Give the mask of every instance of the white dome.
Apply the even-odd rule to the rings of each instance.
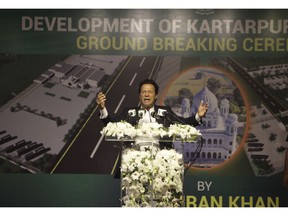
[[[182,106],[188,106],[186,105],[190,106],[190,100],[188,98],[184,98],[182,101]]]
[[[208,110],[207,114],[212,113],[219,113],[218,101],[216,97],[207,87],[208,86],[204,86],[201,91],[200,91],[194,96],[193,101],[192,110],[195,114],[196,113],[200,104],[201,100],[205,101],[203,102],[205,103],[207,102],[209,107]]]
[[[229,107],[229,101],[225,98],[221,100],[221,106],[228,107]]]
[[[229,114],[228,117],[229,121],[233,122],[237,122],[238,120],[238,116],[235,114]]]

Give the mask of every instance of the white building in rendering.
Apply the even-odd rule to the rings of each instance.
[[[200,143],[186,143],[182,146],[178,143],[175,144],[177,151],[182,151],[184,155],[184,160],[189,161],[195,159],[194,166],[211,167],[223,162],[227,159],[237,150],[238,144],[236,141],[236,137],[238,134],[238,126],[239,128],[238,116],[235,114],[229,113],[229,102],[227,99],[223,99],[219,102],[215,95],[205,86],[203,89],[196,94],[193,99],[193,104],[191,108],[191,113],[196,113],[201,100],[208,103],[209,107],[208,111],[203,119],[203,125],[196,128],[202,133],[203,140],[203,144],[202,149],[199,156],[195,158],[195,151]]]

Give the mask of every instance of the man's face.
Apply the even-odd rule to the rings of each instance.
[[[155,101],[157,97],[154,86],[151,84],[146,84],[142,85],[139,96],[139,99],[142,107],[145,108],[150,108],[154,106]]]

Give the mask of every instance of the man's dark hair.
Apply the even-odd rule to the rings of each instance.
[[[138,92],[140,95],[142,85],[147,84],[152,84],[154,86],[156,95],[158,94],[159,88],[158,84],[153,80],[151,79],[146,79],[144,80],[139,83],[139,87]]]

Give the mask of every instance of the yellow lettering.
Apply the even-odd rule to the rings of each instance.
[[[243,50],[249,52],[253,51],[258,52],[269,52],[267,51],[274,52],[283,52],[288,51],[288,38],[245,38],[243,41]]]
[[[230,196],[229,197],[229,207],[239,207],[237,203],[238,199],[239,201],[239,196],[234,197]]]
[[[197,198],[194,196],[186,196],[186,207],[192,207],[190,206],[195,207],[197,207],[197,203],[196,205]]]
[[[158,51],[163,50],[163,43],[162,39],[158,37],[154,37],[153,40],[153,49],[154,51]]]
[[[210,207],[222,207],[223,205],[223,197],[221,196],[220,195],[217,200],[216,197],[212,196],[211,196],[210,205]]]
[[[197,197],[193,196],[186,196],[186,207],[222,207],[223,205],[223,197],[221,196],[217,197],[213,196],[209,197],[203,196],[199,199],[197,201]]]
[[[136,50],[141,51],[147,49],[147,39],[144,37],[114,37],[104,36],[100,37],[92,36],[79,36],[76,40],[76,47],[79,49],[86,49],[93,50],[91,49],[100,50]]]
[[[279,197],[275,197],[275,200],[272,199],[272,197],[268,197],[267,199],[267,203],[266,207],[279,207]]]
[[[210,37],[198,38],[188,37],[190,38],[179,37],[173,38],[175,37],[164,37],[162,38],[158,37],[154,37],[153,40],[153,50],[156,51],[178,51],[180,52],[193,51],[236,51],[237,49],[237,42],[236,38],[214,38]]]
[[[256,202],[255,205],[255,207],[265,207],[264,201],[262,197],[259,197]]]
[[[202,196],[199,203],[199,207],[209,207],[209,205],[206,197],[204,196]]]
[[[87,49],[87,40],[85,36],[79,36],[76,41],[76,45],[78,49]]]
[[[246,201],[246,199],[243,195],[241,198],[241,207],[245,207],[245,206],[249,207],[253,207],[253,197],[251,196],[250,195],[248,199],[250,199]]]
[[[245,38],[243,41],[243,49],[244,51],[248,51],[249,52],[253,50],[253,45],[252,47],[253,41],[251,38]]]

